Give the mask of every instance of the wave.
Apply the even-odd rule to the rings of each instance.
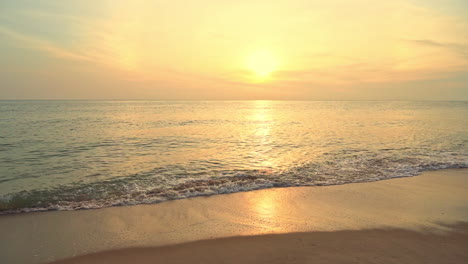
[[[343,151],[335,153],[327,153],[311,161],[296,165],[282,171],[276,171],[269,169],[243,170],[214,170],[203,173],[197,172],[191,172],[186,168],[174,166],[160,168],[156,168],[145,174],[139,174],[93,183],[64,185],[48,189],[11,193],[0,197],[0,214],[22,213],[39,211],[92,209],[115,206],[157,203],[165,201],[192,197],[231,193],[276,187],[309,186],[320,186],[375,181],[393,178],[414,176],[424,171],[453,168],[468,168],[468,160],[467,155],[453,152],[434,152],[429,154],[411,153],[402,154],[390,149],[385,149],[378,152],[360,151]]]

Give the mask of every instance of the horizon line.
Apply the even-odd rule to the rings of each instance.
[[[99,101],[132,102],[130,101],[139,102],[149,101],[160,102],[196,102],[227,101],[235,102],[236,101],[300,101],[304,102],[311,101],[324,102],[328,101],[332,102],[333,101],[337,102],[342,101],[344,102],[349,101],[354,101],[359,102],[369,101],[396,102],[400,101],[415,102],[419,101],[422,102],[468,102],[468,99],[444,99],[440,100],[432,99],[352,99],[334,100],[330,99],[326,100],[310,99],[192,99],[194,100],[186,99],[0,99],[0,101]]]

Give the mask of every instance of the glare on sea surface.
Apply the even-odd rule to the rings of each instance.
[[[272,146],[272,131],[273,117],[271,112],[272,102],[270,101],[259,100],[253,102],[252,114],[250,117],[254,123],[252,134],[253,138],[252,155],[261,168],[267,169],[271,168],[275,166],[275,161],[269,154],[271,150]]]

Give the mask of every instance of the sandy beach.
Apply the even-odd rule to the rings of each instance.
[[[465,263],[468,258],[468,224],[452,226],[453,230],[445,234],[424,233],[398,229],[387,229],[356,231],[317,232],[238,237],[223,239],[215,239],[178,245],[152,248],[143,248],[125,249],[94,254],[54,263],[60,264],[135,263],[275,263],[435,263]]]
[[[419,176],[366,183],[316,187],[278,188],[165,202],[160,204],[117,207],[93,210],[35,213],[0,216],[0,232],[2,236],[0,247],[0,263],[46,263],[63,259],[60,263],[183,263],[189,261],[196,263],[407,263],[464,263],[468,257],[465,252],[468,245],[467,221],[468,217],[468,169],[454,169],[426,172]]]

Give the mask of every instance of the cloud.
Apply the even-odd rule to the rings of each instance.
[[[454,43],[439,42],[434,40],[428,39],[415,39],[411,40],[405,40],[415,45],[421,46],[423,47],[438,48],[446,50],[467,58],[468,58],[468,44]]]
[[[87,61],[93,61],[93,59],[84,55],[70,51],[66,49],[59,47],[48,41],[35,37],[29,35],[25,35],[14,31],[0,25],[0,34],[1,34],[19,41],[27,45],[31,48],[41,50],[46,52],[54,56],[54,57],[63,58],[74,60]]]
[[[112,43],[112,33],[109,29],[109,21],[104,19],[100,19],[43,11],[45,10],[25,9],[11,9],[0,12],[0,34],[14,40],[18,43],[31,49],[45,52],[54,57],[77,61],[86,61],[116,68],[120,65],[115,64],[115,60],[119,59],[116,53],[115,43]]]
[[[195,3],[156,1],[114,1],[110,4],[95,3],[90,0],[75,1],[84,9],[72,8],[68,2],[59,4],[62,8],[50,7],[51,0],[45,8],[19,5],[14,8],[0,10],[0,33],[20,47],[24,46],[64,60],[54,64],[71,70],[67,78],[78,80],[79,72],[100,72],[90,77],[107,81],[108,76],[150,90],[162,87],[169,96],[176,87],[182,91],[202,91],[214,98],[226,96],[228,89],[231,96],[244,89],[248,99],[248,86],[260,96],[272,92],[286,96],[289,91],[299,91],[294,95],[299,98],[310,89],[314,92],[321,88],[325,99],[327,91],[331,93],[360,85],[379,86],[396,83],[439,79],[449,77],[454,73],[468,69],[468,36],[465,30],[468,22],[441,14],[437,10],[409,4],[407,0],[399,0],[376,4],[371,0],[359,0],[349,3],[341,0],[319,1],[278,1],[273,4],[267,1],[247,1],[243,3],[224,1],[208,1],[201,4]],[[277,71],[267,80],[258,81],[255,74],[245,68],[245,60],[249,53],[258,48],[272,50],[282,63]],[[466,79],[453,82],[466,83]]]

